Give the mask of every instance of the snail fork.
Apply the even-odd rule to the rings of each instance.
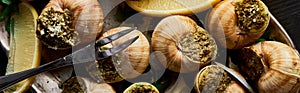
[[[25,79],[43,72],[63,67],[80,64],[90,62],[94,62],[95,60],[99,60],[113,55],[125,49],[135,41],[139,38],[137,36],[121,44],[114,46],[111,48],[103,50],[99,48],[102,46],[112,42],[136,29],[137,28],[131,28],[106,37],[91,44],[87,45],[87,46],[76,51],[64,57],[55,60],[40,66],[36,68],[29,69],[24,71],[14,73],[3,76],[0,77],[0,91],[1,91],[8,87]]]

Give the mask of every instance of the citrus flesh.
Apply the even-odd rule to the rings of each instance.
[[[9,74],[22,71],[39,66],[41,54],[41,44],[37,37],[36,36],[36,20],[38,16],[37,12],[36,11],[30,4],[26,3],[20,3],[18,7],[19,7],[19,13],[12,15],[13,24],[12,25],[12,30],[10,34],[10,48],[9,57],[6,74]],[[26,79],[6,89],[5,88],[5,92],[9,92],[21,93],[26,91],[30,87],[34,80],[34,76],[30,78]]]
[[[221,1],[222,0],[126,0],[126,2],[129,6],[137,11],[142,13],[151,15],[156,16],[165,16],[179,14],[186,15],[193,14],[197,12],[201,12],[213,7],[213,6]]]

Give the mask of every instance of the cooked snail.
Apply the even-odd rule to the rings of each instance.
[[[222,68],[215,65],[209,65],[200,70],[197,75],[195,80],[194,87],[197,93],[205,93],[209,92],[222,93],[244,93],[246,92],[243,87],[239,84],[237,80],[236,80],[228,73],[223,69]]]
[[[88,79],[80,77],[76,76],[78,77],[72,77],[68,80],[63,83],[62,86],[62,93],[116,93],[112,86],[108,85],[110,84],[102,83],[98,84]]]
[[[206,25],[208,29],[209,32],[211,32],[212,36],[218,40],[222,46],[226,47],[228,49],[239,49],[246,46],[251,44],[259,38],[264,33],[266,28],[267,28],[269,23],[270,17],[268,14],[268,9],[266,5],[260,0],[224,0],[215,6],[209,14],[207,19],[207,23]]]
[[[96,80],[100,76],[100,78],[104,79],[104,81],[109,82],[111,83],[120,81],[124,79],[133,78],[134,78],[142,74],[146,69],[149,64],[150,52],[150,47],[149,43],[147,39],[140,31],[136,30],[134,30],[128,34],[114,41],[110,44],[102,47],[111,47],[115,45],[118,45],[128,40],[129,39],[136,37],[134,36],[139,36],[139,38],[128,47],[127,48],[111,57],[101,60],[97,61],[99,70],[101,75],[93,75],[96,73],[92,73],[92,77],[93,76],[97,76],[95,78]],[[123,30],[130,29],[130,27],[119,27],[111,29],[104,33],[100,39],[116,33]]]
[[[139,83],[135,83],[128,87],[123,93],[159,93],[158,89],[156,87],[149,83],[145,82],[137,82]]]
[[[96,39],[97,35],[98,37],[103,27],[103,13],[100,5],[98,1],[96,0],[50,0],[49,2],[42,11],[38,18],[37,23],[38,21],[37,29],[36,33],[38,38],[46,45],[50,48],[55,49],[66,49],[76,45],[84,45]]]
[[[158,58],[162,63],[165,66],[170,70],[177,72],[189,72],[194,71],[210,63],[210,61],[214,59],[216,55],[217,46],[213,38],[201,27],[196,24],[191,18],[184,16],[177,15],[173,15],[165,18],[161,20],[155,28],[153,33],[152,36],[152,45],[153,51],[160,53],[163,56],[158,56]]]
[[[266,93],[299,93],[300,91],[300,60],[299,56],[295,50],[287,45],[276,41],[264,41],[248,47],[242,48],[237,57],[237,61],[240,66],[239,66],[242,71],[247,79],[254,82],[252,85],[256,87],[260,93]]]

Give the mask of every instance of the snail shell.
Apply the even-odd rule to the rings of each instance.
[[[251,21],[250,21],[246,19],[251,19],[256,16],[251,16],[251,18],[248,18],[251,15],[255,15],[255,13],[260,13],[253,10],[249,15],[246,15],[241,18],[238,18],[237,12],[235,10],[237,4],[243,1],[247,2],[251,0],[223,0],[215,6],[214,7],[210,12],[206,21],[208,30],[214,38],[216,38],[222,46],[227,48],[228,49],[239,49],[246,46],[251,44],[259,38],[265,31],[269,23],[270,17],[268,14],[268,9],[267,7],[262,1],[258,0],[252,0],[258,2],[258,6],[260,6],[264,9],[261,12],[262,18],[261,16],[256,19],[261,18],[265,20],[264,24],[260,24],[261,27],[255,29],[254,27],[242,30],[240,26],[238,26],[238,20],[243,20],[245,19],[246,24],[248,23],[252,23],[254,24],[253,20],[256,22],[255,18]],[[251,25],[246,27],[251,27]],[[245,5],[247,4],[243,4],[241,5]]]
[[[77,92],[88,93],[116,93],[112,86],[108,85],[110,84],[102,83],[98,84],[98,83],[93,82],[90,80],[86,78],[75,76],[76,77],[72,77],[68,80],[63,83],[63,86],[62,93],[67,93],[74,92],[79,93]]]
[[[299,56],[295,50],[287,45],[276,41],[264,41],[257,44],[247,47],[243,48],[238,55],[240,67],[241,69],[245,74],[245,76],[248,80],[255,81],[255,82],[254,86],[258,88],[259,92],[264,93],[268,92],[271,93],[299,93],[300,91],[300,60]]]
[[[150,47],[149,43],[147,39],[140,31],[136,30],[133,31],[123,36],[118,39],[113,41],[110,45],[105,45],[111,47],[116,46],[126,41],[135,37],[135,36],[139,36],[139,38],[129,46],[127,48],[111,57],[102,60],[98,60],[99,67],[98,65],[98,69],[103,72],[100,72],[103,79],[107,82],[115,82],[120,81],[124,79],[130,78],[134,78],[142,74],[146,69],[149,64],[150,52]],[[130,27],[118,27],[109,30],[103,34],[100,38],[101,39],[108,36],[127,29],[130,29]],[[105,71],[110,68],[111,70],[109,71]]]
[[[154,30],[154,31],[152,35],[152,47],[154,52],[156,52],[161,55],[158,56],[159,61],[166,67],[170,70],[177,72],[181,72],[185,73],[197,70],[201,67],[202,67],[210,63],[210,61],[214,59],[216,55],[216,53],[217,47],[213,38],[202,28],[195,23],[191,18],[184,16],[177,15],[173,15],[165,18],[160,21]]]
[[[205,93],[209,92],[224,93],[246,93],[246,92],[243,88],[238,82],[238,81],[231,77],[229,73],[228,73],[223,69],[222,68],[215,65],[210,65],[203,68],[199,71],[197,75],[194,83],[194,87],[197,93]],[[236,72],[236,74],[237,74],[239,75],[240,74]]]
[[[127,88],[126,89],[123,93],[159,93],[158,89],[156,87],[149,83],[145,82],[137,82],[139,83],[135,83],[131,85]]]
[[[84,46],[89,43],[93,41],[99,36],[101,31],[103,27],[103,13],[100,5],[98,1],[96,0],[50,0],[49,2],[44,8],[39,16],[37,29],[36,34],[37,32],[37,37],[42,40],[42,42],[50,48],[55,49],[66,49],[71,47],[77,45],[80,47]],[[58,14],[58,16],[54,17],[53,18],[54,14]],[[50,13],[48,12],[51,11]],[[63,38],[62,40],[60,39]]]

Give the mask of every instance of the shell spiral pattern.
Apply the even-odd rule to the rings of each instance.
[[[216,45],[214,39],[210,37],[210,36],[204,29],[199,26],[190,18],[185,16],[175,15],[174,16],[170,16],[165,18],[160,21],[154,30],[153,34],[152,35],[152,45],[153,51],[163,55],[162,56],[158,56],[158,58],[162,64],[170,70],[177,72],[182,72],[184,73],[194,71],[210,63],[210,61],[214,59],[216,54]]]
[[[250,80],[257,81],[255,85],[258,89],[259,92],[264,93],[270,92],[273,93],[296,93],[300,92],[300,59],[298,54],[294,49],[290,47],[285,44],[275,41],[264,41],[257,44],[242,49],[241,55],[243,60],[241,64],[241,70],[245,72],[246,75]],[[257,54],[253,56],[249,55],[249,54],[253,53]],[[261,62],[259,63],[254,63],[256,62]],[[253,70],[248,70],[251,69]]]

